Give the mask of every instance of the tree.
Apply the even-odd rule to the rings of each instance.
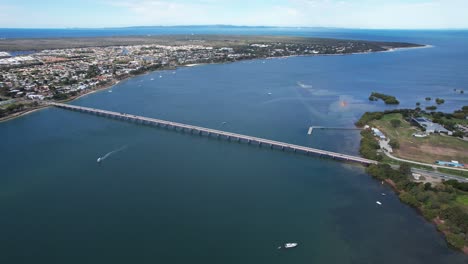
[[[431,97],[426,97],[425,99],[426,101],[430,101],[431,99]]]
[[[454,118],[459,119],[464,119],[466,116],[467,115],[463,112],[455,112],[453,115]]]
[[[389,145],[394,149],[398,149],[400,146],[398,141],[394,140],[390,140]]]
[[[407,163],[402,163],[399,168],[399,172],[404,175],[408,176],[412,173],[411,170],[411,166]]]
[[[464,247],[464,238],[463,234],[458,234],[449,233],[446,237],[448,243],[456,248],[461,249]]]
[[[419,107],[421,104],[420,102],[417,102],[416,105],[417,106]]]
[[[392,126],[392,127],[396,128],[401,126],[401,121],[398,119],[393,119],[391,120],[390,121],[390,122]]]
[[[414,207],[418,207],[419,206],[419,202],[418,201],[414,196],[407,192],[404,192],[400,194],[399,197],[401,201],[409,205]]]

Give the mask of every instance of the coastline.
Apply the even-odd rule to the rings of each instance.
[[[413,179],[416,172],[412,168],[418,168],[411,164],[428,166],[432,167],[432,164],[421,163],[397,158],[400,163],[396,166],[391,161],[372,158],[381,162],[377,165],[371,165],[366,168],[366,173],[373,178],[389,185],[398,197],[401,203],[413,208],[425,221],[435,225],[435,227],[445,240],[447,246],[468,255],[468,244],[460,245],[455,241],[453,237],[465,236],[461,225],[457,219],[465,219],[461,215],[449,214],[444,210],[460,208],[467,208],[464,204],[457,203],[460,197],[465,197],[468,193],[462,187],[454,188],[452,184],[445,184],[444,181],[457,181],[461,184],[467,184],[464,179],[447,178],[447,176],[440,178],[440,182],[436,183],[430,181],[418,180]],[[376,142],[375,136],[370,132],[367,133],[361,133],[359,146],[361,156],[371,158],[369,149],[373,149],[373,153],[378,153],[380,146],[373,147],[370,142]],[[379,125],[372,124],[368,120],[366,124],[382,129]],[[425,195],[433,197],[431,201],[422,199]],[[448,195],[452,195],[450,199],[444,200]],[[387,156],[390,155],[387,151],[383,151]],[[442,165],[437,167],[445,168]],[[456,169],[464,171],[464,169]]]
[[[54,101],[60,103],[71,102],[75,100],[79,99],[85,96],[90,95],[103,90],[109,89],[123,81],[139,76],[145,75],[156,72],[167,70],[177,70],[178,68],[189,67],[187,68],[206,65],[217,64],[222,64],[239,62],[246,61],[262,60],[279,59],[284,59],[296,57],[304,57],[327,56],[338,56],[357,55],[377,53],[384,52],[394,52],[398,50],[406,50],[423,48],[427,48],[434,47],[431,45],[424,45],[420,46],[414,47],[397,48],[393,48],[388,50],[382,51],[361,52],[340,54],[308,54],[292,55],[272,57],[264,57],[250,58],[233,61],[216,62],[208,63],[195,63],[183,65],[178,65],[174,67],[170,67],[144,72],[140,74],[135,75],[131,75],[119,80],[116,80],[107,85],[103,85],[103,86],[75,96],[62,100]],[[49,107],[50,106],[46,104],[41,101],[39,106],[31,109],[27,109],[23,111],[17,112],[7,116],[0,118],[0,123],[9,121]]]

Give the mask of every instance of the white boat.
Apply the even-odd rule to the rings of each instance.
[[[379,201],[377,201],[375,202],[379,205],[381,205],[383,204]]]
[[[285,243],[283,247],[286,249],[293,248],[297,247],[298,245],[298,243]]]
[[[101,162],[101,158],[100,156],[97,160],[98,164],[99,163]]]

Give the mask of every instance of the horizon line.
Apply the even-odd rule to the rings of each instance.
[[[165,28],[188,27],[210,27],[243,28],[276,28],[299,29],[334,29],[357,30],[400,30],[423,31],[431,31],[448,30],[453,31],[458,30],[463,31],[468,30],[468,28],[461,27],[459,28],[371,28],[349,27],[306,26],[280,26],[258,25],[243,25],[221,24],[202,24],[198,25],[182,24],[180,25],[170,25],[132,26],[127,26],[93,27],[0,27],[0,29],[17,30],[30,30],[34,29],[39,30],[88,30],[92,29],[96,30],[105,29],[120,29],[143,28]]]

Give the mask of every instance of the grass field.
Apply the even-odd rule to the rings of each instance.
[[[417,138],[412,136],[414,133],[419,131],[419,129],[410,125],[410,123],[404,120],[401,114],[396,113],[394,114],[387,114],[380,120],[375,120],[371,122],[371,125],[378,128],[386,134],[390,139],[398,141],[400,145],[399,149],[394,150],[394,155],[401,158],[432,164],[434,164],[436,160],[446,160],[444,161],[456,160],[462,163],[468,163],[468,142],[452,137],[435,134],[430,135],[424,138]],[[393,127],[389,121],[393,119],[401,120],[401,126],[397,128]]]
[[[468,194],[464,194],[462,195],[457,195],[456,202],[462,205],[467,206],[468,206]]]

